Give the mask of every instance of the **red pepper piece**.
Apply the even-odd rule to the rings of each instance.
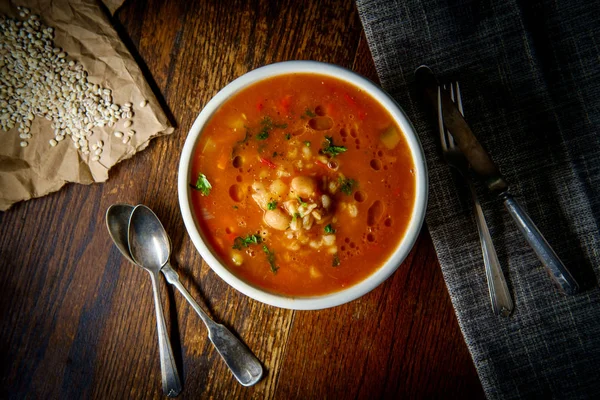
[[[269,160],[264,158],[260,158],[261,165],[262,164],[263,164],[273,169],[277,167],[276,164],[275,164]]]

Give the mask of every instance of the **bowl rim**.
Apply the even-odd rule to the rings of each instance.
[[[194,122],[186,138],[181,154],[178,172],[178,196],[180,208],[186,229],[196,249],[214,272],[229,285],[251,298],[276,307],[297,310],[314,310],[333,307],[352,301],[366,294],[384,282],[404,261],[415,244],[423,224],[428,200],[428,172],[423,149],[415,129],[403,110],[390,95],[369,80],[350,70],[337,65],[315,61],[286,61],[270,64],[250,71],[232,81],[217,93],[204,107]],[[204,240],[201,228],[197,225],[191,203],[190,174],[195,147],[204,126],[223,103],[241,90],[259,81],[276,76],[293,73],[305,73],[329,76],[347,82],[365,91],[385,108],[399,126],[408,143],[414,163],[416,184],[414,205],[410,221],[402,239],[392,254],[383,265],[366,278],[352,286],[326,295],[306,297],[296,297],[281,295],[269,292],[244,281],[231,272],[218,258]]]

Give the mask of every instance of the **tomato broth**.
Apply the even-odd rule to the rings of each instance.
[[[412,155],[404,135],[385,108],[361,89],[334,77],[316,74],[296,73],[265,79],[242,90],[226,101],[214,114],[205,127],[196,146],[192,163],[192,201],[197,221],[214,251],[231,272],[251,284],[273,293],[294,296],[313,296],[336,292],[360,282],[380,268],[392,254],[404,236],[414,208],[416,183]]]

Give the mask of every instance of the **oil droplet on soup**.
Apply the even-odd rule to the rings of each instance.
[[[293,296],[321,295],[338,291],[362,281],[382,266],[394,251],[404,235],[414,207],[415,187],[414,164],[404,135],[388,113],[379,103],[351,84],[329,77],[316,74],[290,74],[267,79],[250,86],[233,96],[218,109],[205,127],[196,146],[192,171],[193,177],[205,176],[211,188],[203,187],[191,194],[197,221],[214,250],[234,274],[252,284],[275,293]]]

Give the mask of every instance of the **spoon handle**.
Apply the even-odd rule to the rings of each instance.
[[[167,397],[175,397],[180,394],[182,388],[171,346],[167,332],[165,321],[162,308],[162,303],[158,285],[158,273],[149,271],[152,282],[157,322],[157,328],[159,343],[159,347],[161,371],[163,392]]]
[[[261,378],[263,373],[263,369],[260,362],[248,348],[234,335],[223,325],[215,323],[205,312],[193,298],[179,280],[179,276],[168,263],[161,269],[167,281],[177,288],[198,314],[208,329],[209,338],[237,380],[244,386],[251,386],[257,383]]]

